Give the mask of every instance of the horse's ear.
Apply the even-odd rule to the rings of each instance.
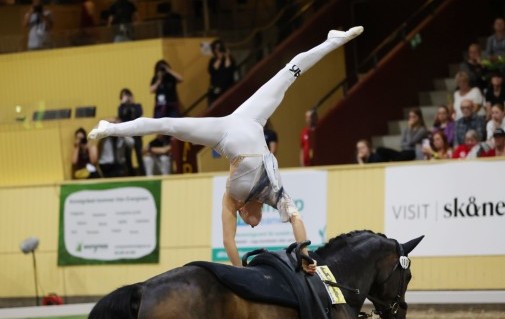
[[[409,241],[403,244],[401,244],[403,248],[404,254],[407,255],[417,246],[424,237],[424,235]]]

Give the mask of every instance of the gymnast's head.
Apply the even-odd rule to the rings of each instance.
[[[244,222],[252,227],[253,227],[257,226],[260,222],[262,217],[262,211],[263,203],[260,202],[255,200],[250,200],[252,201],[249,201],[244,205],[238,209],[240,216],[244,221]]]

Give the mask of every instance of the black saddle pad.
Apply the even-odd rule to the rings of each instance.
[[[186,265],[202,267],[206,269],[216,276],[219,281],[241,297],[248,300],[265,303],[280,305],[295,308],[299,307],[298,301],[289,284],[285,281],[284,276],[271,266],[267,265],[257,265],[253,267],[240,268],[232,266],[202,261],[196,261]]]

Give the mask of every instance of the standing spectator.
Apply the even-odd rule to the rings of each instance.
[[[485,76],[486,70],[482,64],[481,51],[479,44],[474,43],[469,46],[468,51],[468,57],[465,61],[461,63],[459,67],[460,71],[464,71],[468,74],[470,81],[470,86],[474,87],[478,87],[482,90],[486,89],[487,83]]]
[[[268,148],[271,153],[275,155],[278,148],[278,138],[277,134],[273,129],[270,120],[267,120],[267,121],[264,127],[264,131],[265,141]]]
[[[235,62],[230,52],[222,41],[218,39],[212,42],[210,46],[212,51],[213,56],[210,60],[208,66],[208,72],[210,76],[210,86],[208,92],[208,106],[211,107],[215,100],[231,87],[235,81],[235,77],[234,79],[236,68]]]
[[[438,108],[435,119],[432,131],[432,134],[438,131],[442,131],[444,134],[449,144],[449,145],[453,145],[454,141],[455,124],[450,115],[448,107],[443,105]]]
[[[480,138],[483,138],[485,135],[485,125],[484,118],[476,114],[473,110],[475,109],[472,101],[468,99],[464,99],[461,103],[461,110],[463,115],[460,119],[456,121],[455,128],[455,137],[454,146],[458,146],[464,143],[465,138],[467,131],[471,130],[475,130]]]
[[[120,104],[118,108],[118,117],[121,122],[126,122],[134,120],[142,116],[143,112],[141,104],[135,103],[133,93],[127,88],[125,88],[120,91]],[[145,170],[143,162],[142,149],[143,149],[142,142],[142,138],[139,136],[134,136],[134,149],[138,165],[140,175],[145,175]],[[127,151],[126,158],[128,167],[131,175],[135,175],[131,159],[131,152]]]
[[[496,104],[505,104],[505,89],[503,86],[503,75],[497,72],[492,74],[490,82],[490,85],[487,90],[485,96],[485,101],[486,113],[488,120],[491,116],[491,107]],[[492,135],[487,135],[490,136]]]
[[[96,32],[94,28],[97,24],[95,16],[95,5],[93,0],[82,0],[81,6],[80,21],[80,36],[76,44],[81,45],[86,45],[91,44],[95,42],[95,38]]]
[[[449,144],[448,140],[443,131],[438,131],[433,133],[432,140],[432,145],[429,144],[424,146],[422,150],[424,154],[426,159],[448,159],[452,158],[451,144]]]
[[[501,56],[505,54],[505,20],[500,17],[495,19],[494,24],[494,29],[495,33],[488,37],[487,41],[486,50],[486,54],[491,60],[495,60],[497,56]]]
[[[95,166],[97,162],[97,150],[96,146],[88,143],[86,131],[82,128],[78,128],[75,132],[74,148],[72,152],[72,178],[76,179],[80,179],[93,178],[100,177]]]
[[[109,9],[109,13],[108,24],[109,27],[114,26],[114,42],[119,42],[128,41],[133,39],[133,23],[138,21],[138,14],[136,6],[128,0],[116,0]]]
[[[365,139],[362,139],[357,142],[356,147],[356,159],[358,164],[373,163],[383,162],[382,161],[378,154],[374,153],[372,149],[371,145],[369,141]]]
[[[478,112],[483,104],[484,99],[481,92],[479,88],[470,86],[470,82],[467,72],[459,71],[455,77],[456,83],[459,89],[454,93],[453,106],[453,110],[455,114],[455,120],[459,120],[462,116],[461,105],[462,100],[467,99],[473,101],[473,104],[476,109],[473,111]]]
[[[171,117],[179,117],[180,115],[178,94],[175,86],[183,81],[183,77],[171,68],[169,64],[164,60],[159,60],[155,65],[154,70],[154,74],[151,80],[150,91],[151,93],[155,94],[155,99],[154,118]]]
[[[314,130],[317,124],[318,117],[315,109],[311,109],[305,113],[305,118],[306,126],[302,129],[301,134],[300,141],[300,166],[309,166],[313,165],[312,161],[313,157],[313,152],[311,140],[310,136],[312,131]]]
[[[166,175],[170,174],[171,157],[170,155],[171,147],[170,143],[172,138],[169,136],[158,134],[149,144],[143,159],[147,176],[152,176],[156,173],[157,174]]]
[[[47,47],[49,43],[48,31],[52,28],[53,24],[53,20],[51,11],[44,8],[41,0],[33,0],[32,5],[28,11],[24,16],[23,26],[29,28],[27,49],[31,50],[42,49]]]
[[[452,157],[454,159],[465,159],[470,152],[478,143],[480,139],[480,137],[475,129],[470,129],[465,133],[464,138],[464,143],[457,146],[454,151]]]

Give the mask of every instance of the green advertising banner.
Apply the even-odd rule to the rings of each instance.
[[[161,181],[131,181],[126,182],[62,185],[60,191],[60,215],[58,257],[58,265],[76,265],[142,263],[159,263],[159,238]]]

